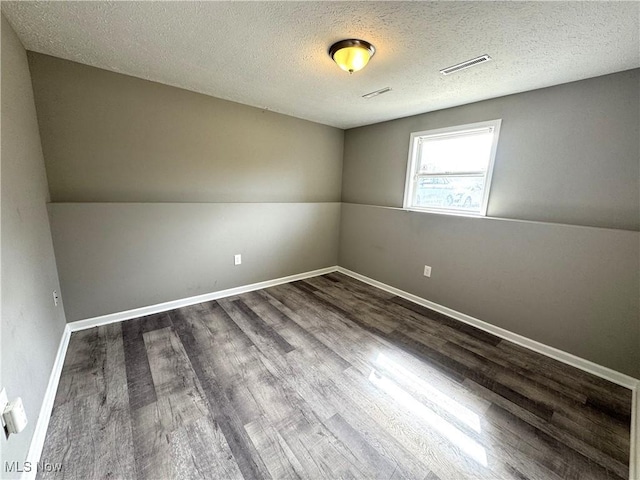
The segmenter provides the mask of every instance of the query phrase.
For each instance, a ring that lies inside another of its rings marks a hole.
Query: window
[[[405,189],[404,208],[414,210],[430,211],[448,213],[461,213],[484,216],[486,213],[493,166],[501,121],[500,119],[491,121],[427,131],[412,133]]]

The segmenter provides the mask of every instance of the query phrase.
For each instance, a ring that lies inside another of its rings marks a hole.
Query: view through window
[[[404,204],[404,208],[419,210],[486,215],[489,189],[501,120],[493,120],[485,122],[414,133],[412,134]]]

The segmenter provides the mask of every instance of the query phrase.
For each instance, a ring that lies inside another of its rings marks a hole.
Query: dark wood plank
[[[326,275],[72,334],[43,453],[44,461],[64,463],[63,473],[41,473],[39,478],[355,478],[457,480],[462,478],[538,480],[593,479],[619,480],[628,476],[631,391],[513,344],[341,274]]]
[[[106,348],[105,329],[93,328],[72,333],[59,384],[54,403],[54,407],[85,396],[95,395],[104,389],[101,366],[106,354]]]
[[[308,330],[292,319],[295,314],[279,302],[271,302],[270,297],[261,295],[260,292],[252,292],[241,297],[245,303],[264,321],[270,325],[290,344],[295,348],[299,348],[304,351],[311,350],[318,353],[323,363],[328,363],[337,371],[342,371],[351,366],[349,362],[337,354],[318,339]]]
[[[385,349],[385,343],[379,338],[373,335],[369,331],[358,328],[356,324],[337,313],[319,304],[310,303],[303,293],[287,285],[283,285],[266,290],[262,294],[266,300],[283,310],[299,325],[311,333],[328,348],[338,355],[363,372],[370,370],[370,363],[380,351]],[[360,348],[353,348],[354,344],[358,344]]]
[[[222,433],[218,424],[209,417],[205,416],[188,425],[184,425],[170,434],[171,456],[173,469],[175,473],[173,478],[188,479],[207,479],[216,478],[233,480],[244,478],[233,456],[225,437]]]
[[[171,327],[172,325],[170,317],[167,312],[161,313],[145,316],[135,320],[139,321],[141,325],[141,329],[143,333],[145,333],[160,329],[165,328]]]
[[[174,470],[170,452],[170,438],[160,419],[158,405],[154,402],[131,411],[132,419],[133,443],[135,455],[136,478],[143,480],[154,480],[162,478],[174,478]]]
[[[143,337],[144,332],[142,328],[142,322],[135,319],[122,323],[122,328],[124,347],[127,380],[129,400],[130,406],[133,410],[147,406],[155,403],[157,399]]]
[[[588,444],[581,438],[577,437],[566,431],[550,423],[545,421],[522,407],[470,380],[466,380],[465,383],[468,387],[482,393],[485,398],[491,399],[495,404],[536,429],[563,444],[572,450],[588,458],[591,462],[603,467],[606,470],[612,472],[616,475],[623,478],[628,476],[629,467],[612,458],[598,449]],[[601,478],[608,478],[608,476],[600,477]]]
[[[298,310],[299,314],[290,310],[289,315],[311,332],[326,345],[337,352],[348,361],[364,375],[368,375],[372,369],[379,368],[379,359],[384,358],[392,359],[402,365],[411,365],[413,374],[417,375],[435,386],[441,391],[477,412],[483,412],[491,404],[465,390],[459,382],[464,378],[454,372],[448,377],[443,374],[447,369],[438,368],[438,364],[425,363],[418,360],[422,355],[413,356],[405,354],[405,351],[414,351],[405,344],[404,351],[391,348],[377,337],[362,329],[355,329],[349,326],[350,321],[342,322],[338,317],[326,312],[322,317],[305,307],[304,298],[296,295],[296,291],[292,290],[286,286],[280,286],[261,294],[271,302],[277,302],[280,308],[289,309],[275,298],[275,296]],[[446,343],[445,339],[440,341],[441,345]],[[417,349],[423,346],[417,344]],[[353,347],[358,344],[358,348]]]
[[[599,429],[602,433],[600,437],[587,436],[586,441],[596,445],[600,448],[619,460],[626,462],[628,460],[625,456],[629,449],[627,430],[623,425],[587,404],[577,402],[572,398],[556,391],[543,384],[522,377],[512,370],[481,356],[462,348],[454,344],[446,343],[442,351],[449,356],[477,372],[481,373],[502,385],[553,411],[551,421],[566,419],[563,426],[568,427],[575,425],[575,431],[579,434],[586,430]]]
[[[76,399],[71,399],[54,408],[41,457],[42,461],[63,464],[61,473],[40,471],[37,478],[135,478],[131,419],[127,395],[127,389],[121,328],[120,323],[99,327],[75,338],[87,340],[87,347],[97,356],[91,360],[91,370],[100,372],[98,382],[83,382],[90,395],[84,395],[82,390]],[[68,364],[73,372],[78,373],[76,359],[70,359]],[[78,358],[85,358],[85,348],[73,348],[74,352],[81,352]],[[99,348],[94,348],[97,341],[101,344]]]
[[[492,405],[485,417],[484,427],[493,429],[493,433],[518,444],[521,449],[526,451],[529,458],[545,467],[563,479],[574,479],[617,478],[616,474],[590,462],[588,458],[547,434],[537,429],[515,415],[496,405]]]
[[[505,353],[515,364],[534,369],[540,374],[551,378],[565,385],[569,388],[583,392],[594,405],[607,405],[607,411],[615,410],[625,424],[630,417],[631,391],[624,387],[612,383],[571,366],[562,363],[510,342],[503,341],[497,346],[497,350]]]
[[[515,365],[511,358],[500,355],[501,350],[495,348],[492,342],[487,343],[440,324],[411,310],[406,309],[378,295],[379,290],[343,275],[343,281],[338,283],[330,283],[322,277],[317,277],[307,280],[317,286],[323,286],[330,289],[339,286],[356,296],[363,296],[390,315],[399,317],[403,320],[397,329],[411,337],[419,337],[421,342],[442,352],[443,350],[439,347],[452,345],[461,347],[470,353],[481,356],[514,372],[519,377],[524,376],[534,381],[534,387],[546,390],[550,388],[556,391],[554,395],[566,396],[578,402],[586,404],[588,399],[585,394],[572,389],[532,370]]]
[[[306,295],[306,299],[310,304],[310,306],[315,306],[316,311],[320,307],[328,310],[336,314],[341,318],[345,320],[349,320],[359,326],[375,333],[382,332],[378,328],[369,325],[358,318],[354,313],[347,310],[338,305],[337,303],[322,296],[316,295],[317,289],[313,290],[309,288],[303,282],[295,282],[290,285]]]
[[[171,432],[176,429],[190,424],[209,414],[203,392],[182,344],[172,328],[163,328],[148,332],[143,335],[157,397],[157,404],[161,421],[166,431]]]
[[[344,390],[347,394],[352,396],[354,402],[380,424],[415,456],[420,459],[441,478],[501,478],[498,474],[484,466],[487,462],[483,460],[486,453],[476,442],[468,441],[462,449],[431,427],[428,420],[419,416],[419,414],[410,407],[415,405],[408,396],[404,396],[403,392],[390,386],[386,390],[387,384],[382,378],[380,383],[373,372],[367,379],[354,370],[348,369],[344,374],[345,384],[351,387]]]
[[[374,299],[383,301],[387,301],[396,295],[374,287],[348,276],[338,272],[307,279],[308,282],[321,288],[326,288],[327,285],[332,285],[358,295],[362,299],[366,301],[370,301]]]
[[[311,421],[301,412],[284,419],[275,426],[292,450],[305,471],[303,478],[371,478],[371,473],[366,466],[361,463],[345,445],[341,442],[321,423]]]
[[[322,381],[320,377],[306,371],[304,364],[293,357],[291,353],[287,357],[293,367],[299,367],[300,371],[288,371],[281,377],[283,382],[289,382],[312,407],[320,415],[329,418],[327,404],[331,405],[342,417],[348,420],[379,454],[397,463],[396,475],[400,478],[420,478],[428,468],[412,455],[367,414],[361,410],[360,405],[353,403],[351,399],[344,391],[349,386],[336,384],[335,370],[326,371],[329,377]],[[261,292],[260,296],[287,313],[288,317],[311,332],[321,342],[327,333],[333,334],[327,344],[334,348],[342,342],[344,343],[344,358],[357,352],[353,347],[354,343],[361,346],[370,344],[372,338],[362,341],[343,335],[342,327],[349,331],[348,326],[338,321],[330,326],[324,325],[322,320],[329,321],[329,317],[321,319],[305,311],[305,316],[299,315],[277,300],[269,293]],[[374,358],[379,356],[381,350],[376,349]],[[360,330],[361,334],[369,336],[368,332]],[[489,408],[487,403],[481,409]],[[385,349],[384,345],[380,345],[380,349]],[[372,370],[369,364],[367,371]],[[430,375],[431,381],[436,380]]]
[[[332,286],[315,292],[315,296],[326,300],[336,306],[350,313],[351,319],[354,319],[360,325],[380,332],[387,333],[394,330],[399,324],[398,319],[394,316],[388,315],[384,309],[378,304],[369,300],[365,300],[344,290],[331,285]],[[310,284],[307,280],[303,282]]]
[[[427,318],[438,321],[440,323],[490,345],[496,346],[501,342],[500,338],[487,332],[453,319],[426,307],[419,305],[400,297],[393,297],[391,301],[407,309],[415,312]]]
[[[376,478],[385,479],[391,478],[397,467],[394,461],[381,455],[368,443],[366,439],[347,422],[339,413],[324,421],[325,425],[349,450],[362,464],[367,466],[368,473]]]
[[[251,329],[253,333],[262,337],[270,339],[283,353],[287,353],[293,351],[295,348],[290,344],[254,312],[241,300],[237,300],[232,303],[237,309],[240,312],[251,321]]]
[[[225,438],[243,477],[255,479],[269,478],[269,474],[267,469],[244,429],[244,425],[232,403],[227,396],[208,360],[206,350],[202,348],[202,344],[197,342],[195,336],[199,332],[203,332],[202,328],[196,329],[197,324],[203,322],[198,318],[205,311],[208,318],[214,317],[219,325],[228,332],[233,331],[237,340],[245,345],[251,345],[250,341],[219,306],[216,302],[211,302],[205,307],[190,307],[171,312],[172,322],[189,358],[195,373],[199,380],[208,401],[209,409]],[[209,331],[211,335],[215,335],[213,331]]]
[[[305,469],[300,463],[287,443],[270,421],[262,416],[244,426],[247,432],[258,453],[265,464],[272,478],[279,479],[296,479],[305,477]]]

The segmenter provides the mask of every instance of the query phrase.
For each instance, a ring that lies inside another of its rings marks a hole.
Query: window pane
[[[413,206],[423,208],[433,208],[464,211],[465,212],[479,212],[482,204],[485,180],[484,176],[457,177],[445,176],[431,176],[429,177],[419,177],[416,181],[416,187],[414,191],[414,199]]]
[[[501,123],[500,118],[471,124],[447,127],[433,130],[412,133],[403,208],[446,213],[456,213],[474,215],[486,215],[494,160]]]
[[[422,137],[421,143],[418,173],[438,173],[475,172],[486,172],[489,163],[493,138],[493,130],[485,129],[478,132],[430,137]]]

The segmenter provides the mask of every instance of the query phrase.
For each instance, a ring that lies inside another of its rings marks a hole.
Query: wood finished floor
[[[40,473],[38,478],[182,478],[262,478],[491,479],[628,479],[630,408],[630,391],[337,273],[74,333],[71,337],[41,460],[64,465],[61,473]]]

